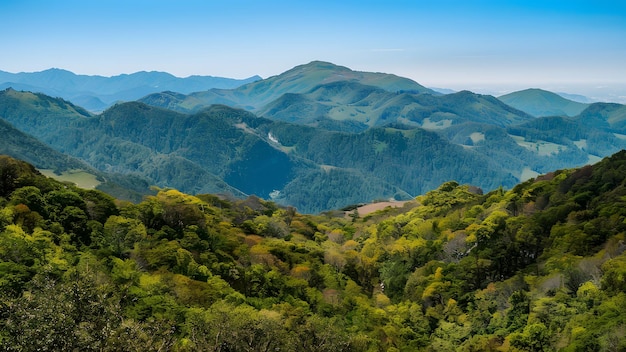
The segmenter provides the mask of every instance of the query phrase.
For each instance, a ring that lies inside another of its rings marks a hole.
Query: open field
[[[62,182],[70,182],[81,188],[88,189],[93,189],[97,187],[101,182],[97,180],[95,175],[86,172],[82,170],[74,170],[66,171],[59,175],[55,174],[52,169],[41,169],[40,172],[44,175],[55,179]]]

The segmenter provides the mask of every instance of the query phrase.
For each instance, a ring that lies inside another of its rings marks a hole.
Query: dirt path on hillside
[[[361,206],[357,208],[359,216],[364,216],[379,210],[385,209],[387,207],[391,207],[396,208],[403,207],[407,202],[411,202],[414,200],[409,200],[407,201],[396,201],[382,202],[372,203]],[[349,211],[345,213],[350,215],[354,211]]]

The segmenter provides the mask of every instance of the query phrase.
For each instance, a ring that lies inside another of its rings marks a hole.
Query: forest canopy
[[[594,165],[577,169],[556,171],[525,182],[509,190],[500,189],[484,194],[469,186],[450,181],[401,208],[388,208],[368,215],[351,211],[307,215],[256,197],[232,201],[208,194],[194,196],[165,188],[137,204],[117,200],[97,190],[85,190],[44,177],[28,163],[0,156],[0,346],[7,351],[55,350],[143,351],[160,350],[187,351],[538,351],[626,350],[626,221],[626,152],[621,152]]]

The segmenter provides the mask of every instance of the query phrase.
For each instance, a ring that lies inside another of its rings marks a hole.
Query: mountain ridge
[[[415,81],[390,74],[353,71],[349,68],[322,61],[313,61],[309,63],[297,66],[280,74],[258,81],[245,84],[237,88],[229,90],[225,89],[213,89],[208,91],[192,93],[176,103],[178,110],[184,112],[194,112],[212,104],[225,104],[236,107],[244,108],[251,111],[256,111],[286,93],[305,93],[321,84],[342,81],[355,81],[363,84],[377,87],[389,91],[407,91],[432,94],[440,94],[421,85]],[[147,96],[139,100],[150,104],[151,98]]]
[[[181,78],[165,72],[155,71],[141,71],[129,74],[122,74],[110,77],[94,75],[84,75],[76,74],[67,70],[54,68],[42,71],[13,73],[0,71],[0,86],[5,88],[14,85],[16,90],[28,86],[30,91],[42,92],[48,95],[58,96],[70,101],[83,103],[88,110],[101,111],[119,101],[132,101],[152,93],[168,90],[188,93],[215,88],[233,88],[246,83],[261,79],[258,75],[243,79],[234,79],[221,77],[192,75],[187,77]]]

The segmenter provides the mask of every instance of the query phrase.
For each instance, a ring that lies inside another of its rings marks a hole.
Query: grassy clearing
[[[96,176],[87,172],[83,170],[71,170],[64,172],[60,175],[55,174],[52,169],[43,169],[39,170],[43,175],[47,176],[62,182],[70,182],[81,188],[88,189],[93,189],[102,183],[97,180]]]
[[[540,156],[548,156],[557,154],[561,152],[562,150],[567,149],[567,146],[562,145],[544,141],[530,142],[526,141],[524,137],[512,135],[510,135],[516,142],[519,145],[527,149],[536,153]]]
[[[474,144],[478,143],[485,140],[485,136],[484,133],[477,132],[473,132],[475,133],[470,134],[470,138]]]
[[[528,167],[527,167],[522,170],[522,171],[519,178],[521,183],[532,178],[535,178],[540,175],[538,172],[534,171]]]
[[[433,121],[432,122],[430,118],[425,118],[422,122],[422,128],[432,130],[444,129],[450,127],[452,124],[452,120],[447,119],[438,121]]]

